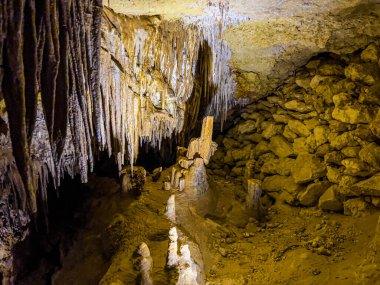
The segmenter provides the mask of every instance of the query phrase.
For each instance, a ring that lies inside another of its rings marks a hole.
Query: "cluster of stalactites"
[[[234,94],[236,86],[232,69],[229,65],[231,54],[226,42],[222,37],[222,33],[228,26],[248,20],[248,17],[238,15],[229,10],[228,1],[209,1],[208,12],[201,16],[195,17],[188,17],[184,20],[187,25],[195,25],[200,33],[200,37],[204,40],[200,43],[205,43],[210,47],[212,56],[212,73],[210,81],[216,88],[215,94],[212,94],[212,98],[207,108],[206,114],[214,117],[221,122],[221,128],[226,120],[228,111],[240,102],[234,98]]]
[[[167,22],[154,17],[149,21],[137,17],[117,16],[109,10],[105,10],[102,28],[101,74],[100,120],[106,122],[101,128],[101,145],[108,150],[109,154],[115,153],[120,167],[125,163],[125,158],[129,155],[129,161],[131,165],[137,158],[139,144],[143,142],[148,142],[154,147],[160,148],[162,140],[180,132],[183,128],[186,103],[193,91],[193,84],[199,45],[198,30],[191,26],[185,27],[181,21]]]
[[[92,169],[92,144],[99,135],[99,63],[100,27],[102,12],[102,0],[77,0],[69,1],[47,0],[42,1],[28,0],[3,0],[0,10],[0,101],[4,99],[7,110],[0,113],[2,120],[9,126],[9,134],[0,134],[0,171],[1,193],[9,184],[13,189],[23,209],[32,212],[37,212],[36,194],[37,188],[41,190],[42,199],[46,201],[46,185],[50,173],[55,184],[59,184],[63,172],[80,173],[83,181],[87,180],[88,171]]]

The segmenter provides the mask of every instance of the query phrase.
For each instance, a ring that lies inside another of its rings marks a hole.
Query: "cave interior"
[[[144,285],[343,284],[380,285],[380,2],[376,0],[233,0],[1,0],[0,13],[0,280],[3,285]]]

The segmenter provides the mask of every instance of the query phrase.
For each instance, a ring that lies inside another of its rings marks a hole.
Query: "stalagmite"
[[[177,222],[176,221],[175,203],[175,195],[171,195],[168,200],[166,208],[166,210],[165,214],[168,219],[173,223]]]
[[[260,180],[254,179],[249,179],[248,182],[248,186],[246,200],[246,204],[248,211],[252,214],[254,218],[260,221],[264,218],[263,215],[263,211],[262,206],[260,200],[260,198],[262,194],[262,183]]]
[[[178,280],[177,285],[197,285],[199,284],[197,280],[198,276],[198,270],[199,270],[197,265],[191,257],[190,249],[188,244],[186,244],[181,246],[180,251],[181,255],[179,259],[178,266],[178,270],[179,276]]]
[[[134,166],[133,168],[129,166],[123,169],[120,173],[121,177],[121,189],[122,193],[126,194],[127,193],[131,193],[135,196],[140,196],[141,194],[144,190],[144,185],[146,181],[146,170],[142,167]]]
[[[168,250],[167,267],[170,268],[177,266],[179,257],[178,256],[178,235],[176,227],[172,227],[169,231],[169,246]]]
[[[197,153],[203,160],[205,165],[209,164],[210,157],[213,155],[217,148],[217,144],[212,141],[213,127],[213,117],[208,116],[203,119],[202,127],[201,136],[202,137],[191,140],[188,150],[187,155],[187,159],[194,159]]]
[[[143,243],[139,246],[138,253],[142,258],[140,263],[140,267],[141,275],[140,285],[151,285],[154,283],[153,282],[150,276],[151,271],[153,267],[153,260],[150,254],[150,251],[146,243]]]

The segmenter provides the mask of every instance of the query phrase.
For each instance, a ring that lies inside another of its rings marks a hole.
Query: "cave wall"
[[[253,178],[262,180],[263,190],[274,198],[292,205],[317,206],[322,209],[343,212],[349,215],[361,215],[371,208],[380,206],[380,148],[379,144],[380,92],[380,63],[379,58],[380,46],[378,41],[363,49],[348,55],[324,54],[316,57],[292,76],[275,92],[266,98],[251,104],[243,109],[236,125],[225,134],[217,138],[217,142],[220,146],[213,157],[209,167],[209,172],[215,175],[235,177],[245,183],[247,179]]]

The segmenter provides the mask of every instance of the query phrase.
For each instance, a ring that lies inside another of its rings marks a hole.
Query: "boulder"
[[[359,198],[356,198],[345,201],[343,204],[344,210],[344,215],[359,217],[366,216],[370,214],[370,207],[368,203]]]
[[[291,131],[288,125],[286,125],[283,132],[283,136],[289,141],[293,142],[295,138],[296,139],[298,137],[295,133]]]
[[[326,174],[326,168],[325,164],[320,161],[315,155],[307,154],[298,155],[291,170],[292,176],[296,183],[305,183],[316,179],[322,177]]]
[[[359,102],[362,103],[370,105],[377,104],[375,105],[380,105],[380,82],[372,86],[367,86],[361,89],[361,92],[359,98]]]
[[[254,151],[254,157],[256,158],[266,153],[269,153],[271,150],[267,142],[263,141],[260,141],[255,147],[253,153]]]
[[[307,137],[311,134],[309,130],[301,121],[295,120],[289,120],[288,125],[289,129],[294,133],[302,137]]]
[[[248,120],[244,122],[239,124],[237,128],[237,129],[240,134],[249,134],[253,133],[256,129],[256,125],[255,121],[251,120]]]
[[[323,195],[320,198],[318,204],[319,208],[323,210],[328,210],[332,211],[339,212],[343,210],[343,205],[341,201],[339,199],[337,195],[337,187],[339,186],[333,185],[325,191]]]
[[[346,147],[341,150],[342,154],[347,157],[353,158],[357,158],[359,155],[359,151],[360,153],[361,147],[359,146],[355,146],[357,147]]]
[[[348,105],[339,107],[335,107],[332,113],[332,117],[337,120],[345,123],[352,124],[366,124],[370,123],[373,119],[373,115],[374,116],[367,106],[363,105],[359,104],[361,105],[355,104],[357,105]]]
[[[326,173],[327,178],[330,182],[338,184],[343,174],[343,170],[341,169],[329,166],[327,166],[327,175]]]
[[[374,173],[374,170],[371,170],[368,166],[368,165],[358,159],[353,158],[350,158],[342,160],[342,165],[345,167],[344,174],[354,176],[358,176],[365,177],[370,175]]]
[[[333,101],[335,106],[338,107],[343,107],[352,103],[353,101],[352,96],[350,94],[344,93],[340,93],[338,94],[333,96]]]
[[[225,137],[223,140],[223,144],[226,149],[230,149],[234,148],[239,147],[239,142],[231,138]]]
[[[251,145],[249,144],[245,146],[245,147],[237,149],[233,149],[231,153],[233,160],[236,161],[248,160],[250,156],[251,149]]]
[[[263,190],[269,192],[277,192],[286,191],[290,193],[296,193],[302,188],[297,184],[295,183],[294,179],[290,176],[272,175],[274,176],[269,176],[264,178],[262,185]]]
[[[344,75],[344,69],[341,65],[334,63],[324,63],[326,64],[322,64],[318,69],[318,74],[320,74],[324,76],[340,76]]]
[[[380,170],[380,146],[379,146],[375,143],[369,143],[362,148],[359,153],[359,156],[362,161],[368,163],[369,165],[377,170]]]
[[[278,134],[281,130],[281,126],[271,122],[272,123],[268,123],[266,127],[264,128],[262,133],[262,137],[268,140],[272,137]]]
[[[261,168],[261,173],[272,175],[277,174],[281,175],[286,176],[290,175],[291,171],[290,171],[292,166],[293,166],[295,160],[290,158],[278,158],[280,159],[275,159],[267,161],[264,164]]]
[[[337,151],[333,151],[328,153],[324,156],[324,161],[329,164],[342,165],[342,161],[345,157],[341,152]]]
[[[301,205],[308,206],[313,206],[317,204],[319,199],[324,192],[331,186],[331,183],[327,181],[319,181],[308,185],[306,189],[299,193],[297,197]]]
[[[287,124],[290,119],[288,115],[284,114],[273,114],[273,119],[278,123],[282,123]]]
[[[357,63],[350,63],[345,69],[345,76],[355,82],[360,82],[364,83],[368,85],[373,85],[378,79],[377,68],[376,64],[370,63],[363,64]]]
[[[372,121],[370,125],[370,129],[373,134],[374,135],[378,138],[380,138],[380,109],[379,109],[374,120]]]
[[[367,48],[363,50],[360,56],[363,61],[368,62],[377,63],[379,59],[378,58],[378,50],[375,44],[370,44]]]
[[[232,151],[230,150],[229,149],[224,157],[224,161],[223,159],[224,164],[232,166],[233,164],[234,166],[234,161],[232,157]]]
[[[307,139],[303,137],[298,138],[294,139],[293,146],[293,150],[296,155],[307,154],[313,151],[311,150],[310,150],[308,145],[307,144]]]
[[[350,146],[357,146],[358,144],[352,132],[346,132],[340,135],[339,135],[336,133],[330,133],[329,136],[329,140],[332,147],[338,150],[340,150],[345,147]]]
[[[377,174],[368,179],[361,181],[357,183],[352,186],[352,190],[361,195],[376,196],[380,196],[380,174]]]
[[[246,138],[244,139],[250,142],[257,143],[261,142],[262,140],[262,135],[258,133],[252,133],[254,134],[247,135],[243,138]]]
[[[293,100],[286,102],[284,105],[285,108],[289,110],[296,111],[302,113],[307,113],[313,111],[314,109],[312,105],[308,105],[301,101],[297,100]]]
[[[328,135],[330,131],[328,127],[326,126],[316,126],[313,131],[313,132],[315,139],[316,145],[317,147],[321,145],[326,143],[328,140]]]
[[[293,153],[293,149],[291,145],[283,136],[279,135],[272,137],[269,144],[269,149],[275,154],[279,157],[282,158],[291,156]]]

